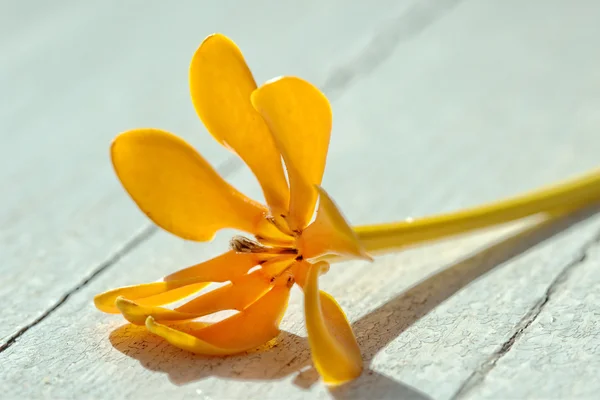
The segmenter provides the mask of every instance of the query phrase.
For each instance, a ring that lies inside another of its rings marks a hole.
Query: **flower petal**
[[[318,195],[313,185],[320,185],[323,176],[329,144],[332,121],[332,115],[330,105],[327,99],[316,87],[305,81],[295,77],[283,77],[266,83],[252,93],[252,104],[262,115],[270,129],[287,167],[291,194],[288,223],[293,230],[300,231],[311,221]]]
[[[253,253],[239,253],[231,250],[211,259],[168,275],[163,280],[170,281],[192,279],[200,279],[205,282],[223,282],[228,281],[245,274],[253,267],[257,265],[261,262],[261,258],[259,254]]]
[[[325,382],[329,384],[340,384],[358,377],[362,371],[362,360],[359,346],[343,311],[335,300],[328,293],[318,290],[318,278],[321,268],[328,264],[321,262],[311,266],[308,272],[304,288],[305,300],[305,312],[306,324],[313,363]]]
[[[334,254],[370,260],[373,260],[365,251],[354,231],[348,223],[337,206],[324,189],[317,186],[317,190],[319,194],[319,205],[315,221],[306,228],[298,239],[298,246],[301,253],[307,259],[329,254]]]
[[[251,169],[262,187],[266,200],[275,216],[287,213],[289,198],[289,190],[283,170],[280,153],[275,146],[271,133],[260,115],[251,105],[250,96],[257,86],[240,50],[233,41],[220,34],[213,34],[205,39],[194,55],[190,67],[190,89],[193,104],[198,115],[208,130],[221,144],[237,153]]]
[[[152,316],[155,320],[162,321],[187,320],[193,319],[199,317],[200,315],[185,313],[180,312],[166,308],[157,306],[146,306],[123,297],[118,297],[115,302],[116,306],[126,320],[136,325],[144,325],[148,316]]]
[[[167,321],[188,320],[198,318],[218,311],[229,310],[236,310],[241,311],[251,304],[268,291],[271,285],[268,278],[259,270],[239,278],[234,282],[201,295],[194,299],[173,310],[161,307],[143,305],[122,297],[117,299],[116,305],[126,319],[133,324],[143,325],[147,317],[151,316],[157,321]]]
[[[120,311],[116,306],[116,302],[119,297],[126,298],[130,300],[137,300],[145,305],[161,305],[171,303],[184,298],[201,290],[209,284],[209,282],[196,282],[187,280],[185,281],[159,282],[148,283],[117,288],[99,294],[94,297],[94,305],[101,311],[108,313],[120,313]]]
[[[262,273],[271,279],[274,279],[280,276],[286,271],[291,270],[297,256],[294,254],[292,255],[284,255],[278,256],[267,261],[261,265],[261,269]]]
[[[271,286],[269,279],[259,269],[249,274],[236,279],[231,283],[206,293],[175,309],[180,312],[206,315],[217,311],[226,310],[243,310],[267,292]]]
[[[277,336],[279,332],[278,326],[287,306],[289,295],[290,287],[284,285],[274,287],[265,295],[243,311],[215,324],[198,329],[190,328],[185,331],[177,330],[177,326],[167,326],[156,322],[154,318],[148,317],[146,321],[146,326],[149,331],[162,337],[175,346],[196,353],[206,355],[229,355],[253,349],[267,342]]]
[[[112,161],[116,172],[124,187],[142,211],[159,226],[172,233],[185,239],[201,241],[211,240],[214,236],[215,232],[223,228],[233,228],[268,237],[274,229],[265,219],[266,209],[242,194],[222,179],[214,169],[185,141],[167,132],[155,129],[139,129],[125,132],[116,137],[111,148]]]
[[[259,255],[250,253],[237,253],[233,251],[229,251],[202,263],[181,270],[165,277],[163,281],[116,288],[95,296],[94,301],[97,308],[106,313],[120,313],[115,303],[119,296],[131,301],[136,300],[137,305],[156,306],[167,304],[184,298],[199,291],[212,282],[223,282],[237,278],[244,275],[253,267],[259,264],[260,260]]]

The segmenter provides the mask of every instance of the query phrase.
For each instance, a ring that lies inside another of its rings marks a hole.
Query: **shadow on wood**
[[[425,395],[413,388],[370,369],[370,364],[376,354],[421,318],[467,285],[495,268],[524,253],[530,249],[598,213],[600,206],[543,222],[481,250],[429,277],[358,320],[352,325],[362,350],[365,363],[365,372],[356,381],[329,389],[335,399],[366,399],[370,394],[377,393],[379,398],[428,399]],[[113,331],[110,336],[111,345],[127,356],[137,359],[147,369],[167,374],[172,383],[182,385],[214,376],[242,380],[275,380],[296,374],[294,382],[299,388],[307,389],[320,379],[310,362],[310,350],[306,339],[283,331],[276,340],[251,352],[229,357],[211,357],[201,356],[173,347],[158,337],[148,332],[145,328],[127,324]]]
[[[264,380],[279,379],[297,372],[303,367],[310,365],[310,355],[307,339],[282,331],[277,338],[253,351],[226,357],[197,355],[170,345],[161,338],[147,331],[145,327],[130,324],[126,324],[111,332],[109,339],[113,347],[122,353],[139,361],[143,367],[150,370],[167,374],[171,382],[177,385],[183,385],[212,376],[225,377],[229,379],[250,380]]]

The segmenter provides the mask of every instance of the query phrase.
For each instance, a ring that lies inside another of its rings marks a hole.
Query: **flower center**
[[[259,259],[259,264],[266,277],[268,277],[273,284],[285,284],[289,286],[293,285],[295,281],[293,272],[293,268],[297,262],[303,260],[302,256],[293,244],[281,245],[265,245],[243,236],[237,235],[230,240],[230,248],[239,253],[252,253],[257,255]]]

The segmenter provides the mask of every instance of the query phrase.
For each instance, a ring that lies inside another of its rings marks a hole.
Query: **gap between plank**
[[[154,225],[148,225],[136,234],[111,256],[97,267],[94,271],[78,284],[61,297],[57,302],[31,322],[22,327],[15,333],[8,337],[7,341],[0,346],[0,353],[7,349],[11,346],[16,343],[17,339],[30,329],[44,320],[61,306],[74,294],[83,288],[95,278],[125,256],[129,252],[137,247],[146,240],[159,229]]]
[[[507,341],[487,359],[474,371],[468,377],[450,399],[453,400],[459,400],[465,397],[474,389],[483,383],[487,376],[497,364],[499,360],[507,354],[512,349],[514,345],[537,318],[543,310],[555,292],[568,281],[574,270],[579,266],[587,259],[589,250],[600,243],[600,234],[599,234],[581,248],[578,256],[567,264],[549,285],[544,294],[533,306],[519,322],[516,326],[514,332]]]
[[[69,290],[54,304],[29,323],[23,326],[16,332],[9,336],[4,343],[0,344],[0,353],[1,353],[16,343],[18,339],[30,329],[46,319],[55,311],[59,308],[74,294],[82,289],[98,276],[115,264],[130,252],[139,246],[160,229],[155,224],[149,224],[143,228],[130,239],[119,249],[105,260],[86,277],[75,286]],[[236,156],[230,156],[218,166],[217,170],[223,178],[235,172],[242,164]]]
[[[367,76],[388,59],[396,50],[399,43],[408,41],[434,24],[454,9],[462,0],[426,0],[416,2],[376,32],[368,42],[353,59],[349,60],[333,70],[325,80],[322,89],[330,99],[335,98],[348,88],[352,83],[361,77]]]

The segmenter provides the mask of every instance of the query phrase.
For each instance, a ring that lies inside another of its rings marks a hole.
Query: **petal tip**
[[[114,303],[114,299],[111,303],[113,296],[114,289],[95,295],[93,299],[94,304],[97,309],[105,313],[114,314],[118,314],[119,312]]]
[[[148,316],[145,321],[145,325],[148,330],[153,333],[154,333],[155,327],[156,327],[156,323],[155,319],[151,316]]]
[[[122,296],[118,296],[115,301],[116,308],[120,311],[124,318],[130,322],[135,325],[144,325],[146,317],[144,314],[139,312],[140,308],[137,303],[127,299]]]

